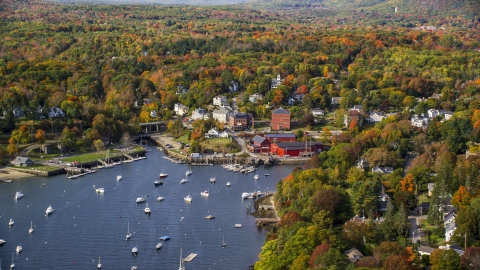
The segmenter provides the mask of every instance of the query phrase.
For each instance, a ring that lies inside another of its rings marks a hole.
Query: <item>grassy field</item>
[[[207,139],[201,143],[202,147],[203,150],[204,148],[204,151],[221,153],[222,152],[230,152],[231,149],[227,146],[233,140],[230,138],[210,138],[212,139]]]

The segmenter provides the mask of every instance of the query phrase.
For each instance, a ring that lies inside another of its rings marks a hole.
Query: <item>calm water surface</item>
[[[0,248],[3,269],[9,269],[16,246],[20,245],[24,248],[20,255],[14,254],[15,269],[96,269],[99,255],[104,269],[129,269],[134,265],[141,269],[178,269],[181,247],[185,258],[191,253],[199,254],[194,260],[186,263],[186,269],[246,269],[255,262],[265,239],[265,231],[256,228],[254,218],[246,212],[246,208],[253,200],[241,200],[241,192],[274,190],[277,182],[291,171],[295,166],[279,166],[268,168],[269,177],[264,177],[263,165],[255,172],[261,177],[256,182],[253,178],[255,173],[245,174],[229,172],[218,165],[210,166],[192,166],[172,163],[164,158],[164,153],[151,146],[146,146],[150,151],[147,159],[121,165],[69,181],[64,175],[47,178],[33,177],[0,184],[0,238],[8,242]],[[152,213],[148,217],[144,212],[145,204],[136,204],[135,199],[140,196],[148,196],[147,201]],[[154,187],[153,183],[162,170],[168,174],[163,186]],[[163,243],[162,249],[158,253],[155,247],[163,235],[169,235],[171,240]],[[180,181],[189,168],[193,171],[188,183],[181,185]],[[26,195],[16,202],[13,198],[16,191],[21,191]],[[54,213],[46,218],[45,211],[50,204],[54,209]],[[132,235],[130,241],[125,239],[128,221]],[[104,196],[95,192],[93,186],[105,188]],[[189,194],[193,197],[192,203],[186,203],[183,198]],[[211,195],[206,199],[199,194],[208,189]],[[138,256],[132,256],[131,249],[138,246]],[[27,233],[32,220],[34,229],[34,234]],[[210,177],[217,177],[216,185],[209,182]],[[221,248],[223,235],[228,246]],[[215,219],[207,220],[203,217],[214,214]],[[11,217],[15,223],[13,227],[7,226]],[[123,180],[116,182],[117,174],[123,175]],[[165,196],[165,201],[157,201],[158,196]],[[235,223],[241,223],[243,228],[234,228]],[[225,187],[229,180],[232,187]]]

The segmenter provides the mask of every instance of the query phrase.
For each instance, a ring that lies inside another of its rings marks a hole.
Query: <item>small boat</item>
[[[31,220],[31,226],[29,230],[27,231],[31,234],[32,234],[34,230],[33,229],[33,225],[32,227],[33,222]]]
[[[229,183],[228,181],[226,184],[227,187],[230,187],[231,185],[230,181]]]
[[[118,181],[122,180],[122,175],[117,175],[116,181]]]
[[[46,215],[48,215],[52,214],[54,210],[51,206],[50,204],[49,206],[46,210],[45,213],[46,211]]]
[[[258,180],[259,178],[259,177],[257,173],[254,177],[255,180]]]
[[[145,214],[150,215],[151,214],[151,210],[148,206],[148,202],[144,210]]]
[[[251,194],[247,192],[243,192],[241,196],[243,198],[241,199],[245,199],[248,198]]]
[[[204,218],[209,220],[212,219],[213,219],[216,217],[212,215],[209,215]]]
[[[163,185],[163,181],[161,180],[157,180],[154,182],[154,186],[156,186]]]
[[[133,266],[132,265],[131,270],[137,270],[137,267],[135,266]]]
[[[210,191],[206,190],[202,192],[201,191],[201,196],[205,197],[209,197],[209,192]]]
[[[165,198],[162,196],[160,196],[156,199],[159,201],[163,201]]]
[[[210,177],[210,182],[213,183],[217,182],[216,181],[216,177],[212,177],[211,179]]]
[[[186,176],[188,176],[192,174],[193,172],[191,170],[187,170],[186,172]]]
[[[42,185],[42,187],[45,186],[45,183],[42,183],[41,187]]]
[[[226,243],[224,241],[224,234],[223,236],[222,245],[223,249],[226,245]]]
[[[191,203],[192,199],[193,198],[189,195],[191,194],[188,195],[185,197],[184,198],[185,201],[189,203]]]
[[[100,269],[102,268],[102,266],[100,262],[100,254],[99,256],[99,260],[98,261],[97,268]]]
[[[159,238],[159,240],[166,241],[170,240],[170,237],[168,236],[163,236]]]
[[[135,257],[138,253],[138,249],[136,246],[132,248],[132,253]]]
[[[136,202],[137,203],[142,203],[146,201],[147,200],[143,197],[137,197]]]
[[[181,248],[180,257],[180,263],[179,270],[185,270],[185,266],[183,265],[182,250]]]
[[[6,242],[4,239],[0,239],[0,246],[4,245]]]
[[[165,178],[169,175],[167,174],[162,171],[163,172],[159,174],[159,177],[160,179]]]
[[[183,184],[188,182],[188,180],[184,178],[185,179],[181,179],[180,184]]]
[[[100,194],[104,194],[104,188],[98,188],[97,187],[96,192]]]
[[[160,241],[156,246],[156,249],[157,251],[161,249],[163,245]]]
[[[14,222],[12,218],[11,217],[9,222],[10,223],[8,223],[10,227],[14,225]]]
[[[15,267],[14,260],[14,254],[12,251],[12,263],[10,267],[10,269],[13,269]]]
[[[129,223],[128,221],[127,229],[126,240],[130,239],[132,235],[131,234],[129,231]]]
[[[25,195],[21,192],[16,192],[15,197],[14,195],[14,199],[18,200],[19,199],[20,199]]]
[[[184,217],[181,217],[180,221],[183,221],[184,219]]]
[[[235,224],[235,228],[241,228],[241,224]]]
[[[22,249],[23,251],[22,245],[21,247],[20,245],[16,247],[16,253],[21,253]]]

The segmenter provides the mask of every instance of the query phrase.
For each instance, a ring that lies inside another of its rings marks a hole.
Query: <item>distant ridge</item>
[[[245,3],[245,0],[144,0],[140,1],[130,0],[47,0],[50,2],[65,3],[76,4],[74,3],[83,4],[97,4],[102,5],[106,4],[121,5],[180,5],[203,6],[208,6],[231,5]]]

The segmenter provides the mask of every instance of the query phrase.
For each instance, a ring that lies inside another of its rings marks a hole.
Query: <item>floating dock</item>
[[[83,173],[73,175],[69,176],[66,177],[69,179],[75,179],[81,176],[87,175],[90,174],[97,172],[97,170],[90,170],[88,171],[87,171]]]
[[[198,254],[192,253],[190,255],[186,257],[183,261],[185,262],[189,262],[193,260]]]

